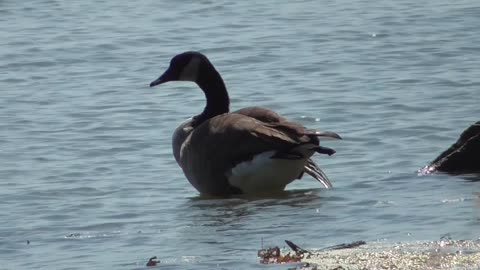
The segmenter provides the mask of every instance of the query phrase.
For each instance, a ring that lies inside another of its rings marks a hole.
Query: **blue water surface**
[[[465,128],[480,119],[480,4],[476,1],[362,1],[232,1],[103,1],[7,0],[0,2],[0,169],[0,269],[145,269],[149,257],[158,256],[160,269],[282,269],[286,266],[261,266],[256,255],[261,246],[282,246],[285,238],[305,248],[318,248],[356,240],[393,242],[400,241],[435,240],[445,236],[457,239],[477,239],[480,235],[480,184],[457,176],[436,175],[418,176],[416,172],[454,142]],[[338,132],[345,140],[322,142],[338,151],[334,157],[318,156],[314,157],[335,185],[331,190],[322,189],[318,182],[308,177],[289,185],[285,194],[262,198],[203,199],[188,182],[171,155],[171,134],[177,125],[204,108],[204,96],[195,84],[182,82],[151,89],[147,85],[166,69],[171,57],[186,50],[200,50],[208,56],[223,76],[231,97],[232,109],[255,105],[268,107],[305,126]]]

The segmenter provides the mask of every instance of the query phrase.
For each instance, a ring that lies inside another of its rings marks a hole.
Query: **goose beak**
[[[172,80],[172,76],[170,70],[171,69],[167,69],[160,77],[150,83],[150,87],[155,87],[153,86],[159,85]]]

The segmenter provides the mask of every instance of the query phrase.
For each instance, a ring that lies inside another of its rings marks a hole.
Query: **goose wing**
[[[271,110],[265,108],[259,107],[249,107],[238,110],[234,113],[242,114],[251,117],[264,122],[269,123],[288,122],[288,120],[275,112]],[[333,187],[333,186],[327,176],[313,160],[309,158],[303,170],[312,177],[317,180],[328,189]],[[324,147],[319,146],[317,152],[331,155],[336,152],[332,149]],[[324,134],[328,137],[339,139],[341,138],[336,134],[327,132],[319,131],[312,131],[315,133],[320,134]]]
[[[279,153],[289,153],[295,150],[297,155],[302,155],[301,148],[306,147],[316,151],[319,146],[316,136],[320,135],[299,125],[289,122],[277,122],[265,123],[249,116],[237,113],[228,113],[211,118],[194,129],[183,144],[180,150],[179,163],[192,184],[198,188],[216,192],[221,193],[229,188],[227,177],[228,172],[240,162],[251,160],[254,156],[267,151],[275,151]]]
[[[234,112],[240,114],[245,115],[266,123],[271,123],[287,121],[287,119],[281,116],[277,113],[269,109],[258,107],[252,106],[254,107],[249,107],[243,108]]]

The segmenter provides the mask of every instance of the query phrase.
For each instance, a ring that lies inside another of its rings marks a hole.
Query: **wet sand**
[[[312,254],[307,258],[303,259],[302,262],[315,264],[318,270],[323,269],[480,269],[480,241],[454,240],[441,240],[437,241],[408,243],[396,244],[370,243],[355,248],[325,251],[318,251],[312,250]]]

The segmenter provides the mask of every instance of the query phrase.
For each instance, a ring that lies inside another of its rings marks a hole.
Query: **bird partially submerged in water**
[[[315,178],[327,188],[332,188],[331,182],[310,157],[315,153],[334,155],[334,150],[320,145],[319,137],[342,139],[339,135],[333,132],[308,129],[299,124],[290,121],[269,109],[258,107],[250,107],[229,113],[229,97],[223,79],[206,56],[198,52],[191,51],[182,53],[173,57],[167,70],[157,79],[150,84],[151,87],[171,81],[194,81],[203,91],[206,97],[206,105],[203,111],[178,127],[173,134],[172,143],[174,157],[189,181],[200,193],[212,195],[226,195],[248,193],[262,193],[282,190],[295,179],[300,179],[305,172]]]

